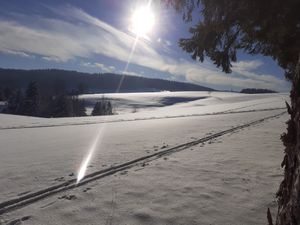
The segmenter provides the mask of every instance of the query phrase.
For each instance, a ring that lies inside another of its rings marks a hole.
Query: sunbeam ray
[[[91,147],[88,152],[88,153],[82,162],[77,176],[77,184],[83,179],[86,173],[87,168],[90,162],[98,144],[101,140],[99,140],[103,137],[103,133],[105,128],[105,123],[100,129]],[[136,37],[133,44],[127,61],[122,73],[122,75],[115,93],[119,93],[121,87],[123,83],[125,77],[125,73],[126,73],[128,69],[135,50],[139,40],[140,36],[139,34],[136,34]],[[147,8],[150,8],[152,0],[149,0],[147,4]]]
[[[82,162],[77,176],[77,184],[84,178],[87,168],[96,149],[98,145],[98,143],[100,143],[103,137],[105,125],[101,126],[93,143],[89,150],[87,155]]]

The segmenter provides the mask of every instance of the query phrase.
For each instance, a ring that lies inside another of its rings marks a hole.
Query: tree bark
[[[285,147],[285,155],[282,164],[281,164],[284,169],[284,178],[281,184],[277,193],[278,201],[278,209],[276,221],[276,225],[300,225],[300,78],[300,53],[299,55],[298,62],[295,68],[294,73],[291,92],[290,91],[291,106],[288,105],[288,111],[291,117],[287,124],[287,132],[282,135],[282,140]]]

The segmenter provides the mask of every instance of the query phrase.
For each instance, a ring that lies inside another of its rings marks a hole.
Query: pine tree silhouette
[[[91,115],[93,116],[106,115],[112,115],[113,113],[113,109],[112,105],[110,101],[105,99],[106,98],[102,98],[101,100],[96,102]]]
[[[21,107],[21,111],[19,113],[24,115],[33,116],[38,116],[39,114],[39,95],[37,86],[36,82],[30,82],[26,90],[25,97],[24,101]]]

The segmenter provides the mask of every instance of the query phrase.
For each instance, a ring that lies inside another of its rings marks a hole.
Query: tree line
[[[258,94],[273,93],[278,93],[275,91],[267,89],[263,89],[249,88],[244,88],[246,89],[242,89],[240,92],[240,93],[249,94]]]
[[[90,93],[112,93],[116,91],[121,81],[123,82],[119,92],[145,92],[162,91],[166,90],[171,91],[213,91],[213,89],[194,84],[158,79],[127,75],[123,75],[110,73],[97,73],[93,74],[73,71],[53,69],[31,70],[9,69],[4,69],[0,68],[0,86],[12,88],[25,88],[30,81],[36,81],[41,89],[42,92],[51,92],[59,91],[66,88],[68,92],[73,92],[77,94]]]
[[[0,89],[0,100],[5,102],[4,108],[2,109],[2,113],[30,116],[51,118],[52,117],[78,117],[87,116],[85,105],[85,101],[77,97],[79,96],[73,93],[69,93],[62,88],[53,92],[56,94],[47,94],[40,91],[37,82],[31,81],[24,92],[22,89],[12,88],[8,88]],[[113,115],[113,107],[110,101],[104,98],[103,98],[96,102],[92,114],[93,116],[104,115]],[[79,90],[74,93],[81,92]]]

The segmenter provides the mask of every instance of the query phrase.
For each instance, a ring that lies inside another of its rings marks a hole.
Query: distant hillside
[[[269,93],[277,93],[277,92],[272,90],[266,89],[258,89],[252,88],[248,88],[246,89],[242,89],[240,93],[250,94],[254,94]]]
[[[102,74],[92,74],[73,71],[60,70],[56,69],[36,70],[0,69],[0,88],[17,88],[24,89],[30,81],[36,81],[40,89],[45,92],[49,91],[50,92],[56,89],[60,89],[64,88],[70,91],[81,89],[80,93],[107,93],[116,91],[122,76],[117,74],[108,73]],[[193,84],[173,81],[158,79],[153,79],[142,77],[127,75],[126,74],[119,92],[141,92],[162,91],[166,90],[171,91],[213,91],[213,89]]]

